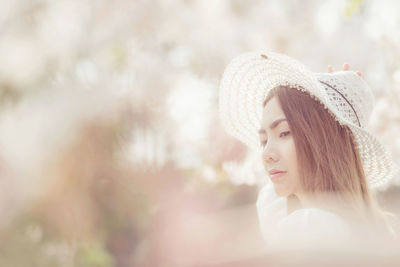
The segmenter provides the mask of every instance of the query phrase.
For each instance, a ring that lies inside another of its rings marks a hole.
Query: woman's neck
[[[339,206],[340,202],[338,197],[337,195],[329,194],[315,194],[317,193],[312,194],[308,194],[296,193],[295,197],[296,196],[298,200],[300,208],[314,208],[329,209],[335,207],[333,206],[338,206],[337,209]]]
[[[338,201],[337,196],[321,194],[301,194],[297,193],[291,195],[287,197],[287,215],[294,211],[299,209],[306,208],[317,208],[332,211],[338,211],[340,201]]]
[[[299,202],[300,207],[301,205],[301,208],[310,208],[317,207],[317,201],[309,195],[298,193],[296,193],[295,198],[296,196]]]

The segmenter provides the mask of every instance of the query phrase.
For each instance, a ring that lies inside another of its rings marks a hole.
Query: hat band
[[[355,110],[351,104],[342,93],[337,90],[332,86],[327,83],[320,80],[318,81],[325,85],[337,92],[342,98],[346,101],[353,111],[357,120],[357,121],[360,128],[361,126],[359,119]]]

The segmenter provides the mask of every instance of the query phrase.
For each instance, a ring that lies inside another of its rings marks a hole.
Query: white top
[[[286,198],[277,196],[273,189],[272,184],[268,184],[260,190],[257,201],[257,209],[261,232],[264,239],[268,245],[274,248],[278,248],[282,246],[285,248],[334,248],[341,247],[353,239],[352,229],[349,223],[336,214],[329,211],[317,208],[303,208],[295,211],[288,215],[286,213]]]

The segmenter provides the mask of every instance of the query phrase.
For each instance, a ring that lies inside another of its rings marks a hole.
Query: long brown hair
[[[326,202],[326,207],[345,217],[375,225],[383,225],[385,221],[377,202],[369,189],[359,153],[356,148],[353,136],[349,128],[338,123],[333,115],[325,109],[321,103],[307,93],[296,89],[284,86],[278,86],[271,91],[263,103],[264,107],[272,97],[277,96],[283,111],[288,121],[295,144],[302,188],[308,195],[328,197],[330,202]],[[287,199],[289,213],[298,208],[301,202],[291,194]]]

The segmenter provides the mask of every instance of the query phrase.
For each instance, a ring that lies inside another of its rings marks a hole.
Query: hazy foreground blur
[[[400,159],[400,2],[393,0],[348,1],[208,0],[101,1],[89,0],[4,0],[0,5],[0,266],[62,266],[103,267],[119,266],[263,266],[292,265],[317,266],[323,262],[338,262],[351,266],[357,262],[369,266],[400,263],[399,256],[394,246],[360,250],[359,254],[317,254],[294,251],[266,251],[259,232],[255,203],[258,189],[268,181],[256,158],[239,143],[226,135],[221,128],[217,117],[218,85],[223,69],[231,58],[245,51],[264,48],[288,54],[302,61],[313,71],[326,71],[328,63],[338,70],[344,62],[350,62],[352,70],[360,70],[373,89],[377,100],[370,128],[387,145],[398,164]],[[387,210],[400,215],[400,176],[387,188],[383,188],[378,194],[380,201]]]

